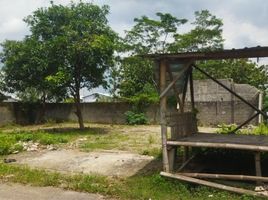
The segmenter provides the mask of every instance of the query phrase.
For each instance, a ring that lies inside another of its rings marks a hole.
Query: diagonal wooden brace
[[[160,99],[164,97],[175,84],[182,76],[184,73],[185,72],[188,70],[191,65],[186,65],[173,80],[164,90],[160,95]]]

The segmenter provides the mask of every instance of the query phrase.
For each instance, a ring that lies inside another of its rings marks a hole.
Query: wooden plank
[[[203,178],[214,179],[231,180],[251,181],[257,181],[268,182],[268,177],[255,176],[239,175],[220,174],[200,173],[181,173],[181,172],[177,174],[179,174],[185,176],[196,178]]]
[[[197,142],[179,141],[167,141],[167,145],[176,146],[184,146],[199,147],[216,148],[234,149],[247,150],[256,151],[260,151],[267,152],[268,150],[268,146],[260,146],[244,144],[223,143],[219,143],[203,142]]]
[[[161,172],[160,175],[165,177],[177,179],[182,181],[186,181],[191,183],[198,184],[206,186],[211,187],[236,193],[249,195],[263,197],[268,197],[268,195],[266,195],[262,193],[258,193],[253,191],[240,188],[239,188],[228,186],[221,184],[215,183],[208,181],[198,179],[181,175],[179,174],[174,174],[165,172]]]
[[[163,170],[169,172],[170,170],[168,154],[167,147],[167,131],[166,112],[166,104],[167,100],[165,96],[162,96],[164,97],[160,99],[160,114],[161,132],[162,146],[163,166]],[[165,88],[166,84],[166,61],[164,60],[163,59],[160,63],[160,91],[163,92]]]

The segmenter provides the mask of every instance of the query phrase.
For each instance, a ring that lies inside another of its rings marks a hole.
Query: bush
[[[233,133],[231,132],[237,128],[237,125],[235,124],[228,124],[230,125],[224,124],[220,124],[222,125],[218,125],[219,130],[217,130],[217,133],[224,134],[228,134]],[[242,132],[239,130],[235,132],[238,133],[236,134],[240,134]]]
[[[127,124],[132,125],[136,125],[147,124],[148,122],[148,120],[144,113],[135,113],[131,111],[129,111],[125,113],[126,117],[126,120]]]

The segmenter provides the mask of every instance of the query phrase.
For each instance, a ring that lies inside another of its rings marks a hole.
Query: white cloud
[[[146,15],[153,17],[156,12],[168,12],[180,18],[185,18],[192,19],[195,10],[207,9],[217,16],[223,19],[224,27],[225,47],[228,48],[237,48],[247,46],[268,45],[268,41],[267,37],[268,31],[268,23],[266,23],[268,16],[268,0],[257,0],[253,1],[249,0],[228,0],[224,1],[220,0],[168,0],[169,1],[161,0],[85,0],[88,2],[92,2],[100,5],[107,4],[110,6],[110,13],[108,17],[113,28],[122,35],[126,29],[130,29],[133,24],[133,19],[142,15]],[[50,4],[50,0],[0,0],[0,43],[5,39],[20,39],[29,33],[27,25],[21,20],[30,14],[39,7],[45,7]],[[62,4],[67,5],[71,0],[53,0],[57,4]],[[184,31],[187,27],[186,25],[182,31]]]

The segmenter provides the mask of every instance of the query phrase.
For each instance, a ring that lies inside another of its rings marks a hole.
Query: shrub
[[[266,125],[263,123],[259,124],[256,128],[253,129],[252,134],[259,135],[268,135],[268,129],[267,125]]]
[[[135,113],[131,111],[127,111],[125,114],[126,116],[126,120],[127,124],[132,125],[136,125],[147,124],[148,122],[148,120],[144,113]]]
[[[222,125],[218,125],[219,130],[217,130],[217,133],[224,134],[226,134],[233,133],[231,132],[237,128],[237,125],[235,124],[228,124],[230,125],[224,124],[220,124]],[[239,130],[235,132],[238,134],[241,134],[241,131]]]

